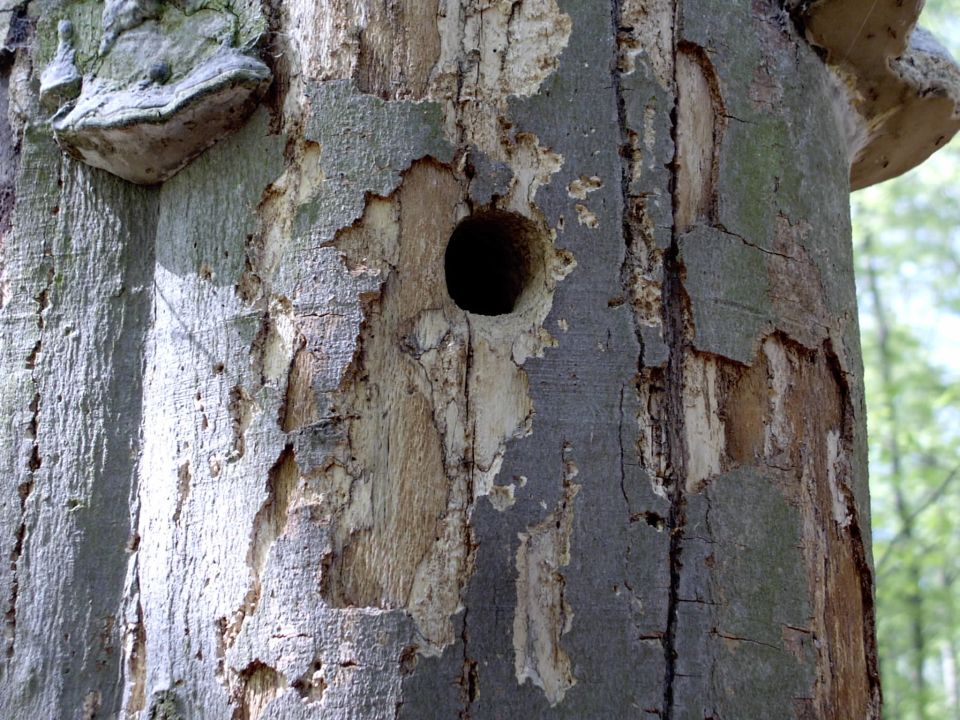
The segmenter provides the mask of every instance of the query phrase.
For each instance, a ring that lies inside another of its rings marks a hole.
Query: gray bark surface
[[[879,718],[862,386],[847,199],[852,158],[830,71],[776,4],[698,0],[285,3],[264,10],[271,33],[259,45],[275,84],[249,121],[160,185],[137,186],[61,153],[38,97],[38,78],[57,45],[58,21],[72,19],[82,71],[94,74],[101,2],[15,7],[28,30],[3,56],[0,192],[13,187],[13,213],[0,201],[0,552],[6,634],[0,666],[0,718],[227,718],[238,720],[429,718]],[[506,237],[519,248],[523,288],[512,312],[495,316],[464,312],[449,295],[444,275],[446,243],[468,215],[483,229],[471,242]],[[160,129],[173,137],[190,130],[175,118]]]

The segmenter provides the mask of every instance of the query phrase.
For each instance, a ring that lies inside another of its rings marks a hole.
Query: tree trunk
[[[6,611],[0,718],[582,718],[872,718],[879,717],[861,368],[848,219],[850,154],[830,72],[785,13],[771,3],[714,0],[291,2],[265,9],[272,88],[244,126],[192,161],[204,123],[173,114],[113,127],[108,141],[61,114],[96,92],[101,35],[101,5],[93,1],[16,8],[4,63],[2,147],[16,161],[12,220],[5,203],[0,226],[0,461],[5,479],[0,507],[0,592]],[[64,155],[53,134],[71,154],[135,180],[149,176],[156,132],[165,163],[185,167],[161,184],[137,185]],[[138,31],[186,33],[168,13],[122,30],[115,48]],[[149,83],[177,82],[182,53],[149,65]],[[84,77],[79,101],[61,78],[72,66]],[[222,111],[200,98],[191,113]]]

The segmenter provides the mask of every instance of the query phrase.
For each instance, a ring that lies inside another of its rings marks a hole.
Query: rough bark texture
[[[774,3],[719,0],[549,0],[358,2],[292,0],[268,9],[274,91],[247,124],[160,186],[138,187],[61,154],[37,102],[30,47],[53,48],[63,6],[43,2],[15,10],[24,43],[3,61],[2,172],[16,164],[15,210],[0,202],[0,464],[0,590],[7,624],[0,670],[0,718],[296,719],[465,718],[878,718],[861,363],[848,221],[849,149],[834,107],[829,70]],[[456,305],[447,242],[465,217],[467,297],[509,296],[505,315],[466,313]]]

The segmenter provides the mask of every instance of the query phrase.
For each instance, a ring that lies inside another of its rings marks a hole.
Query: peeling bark
[[[543,690],[552,707],[563,701],[565,693],[576,683],[569,657],[561,645],[561,636],[569,632],[573,622],[573,612],[563,597],[565,580],[562,569],[570,564],[570,539],[573,527],[574,500],[581,487],[572,481],[579,472],[572,458],[573,448],[565,443],[563,450],[563,495],[556,510],[542,522],[519,535],[520,542],[517,552],[517,606],[514,617],[513,638],[517,682],[521,684],[529,680]]]

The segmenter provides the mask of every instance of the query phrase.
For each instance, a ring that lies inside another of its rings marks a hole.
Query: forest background
[[[960,720],[960,466],[960,168],[960,139],[958,135],[949,145],[909,174],[853,194],[852,203],[860,318],[866,371],[874,548],[877,583],[879,645],[886,717],[890,720]],[[928,0],[920,20],[954,55],[960,58],[960,0]]]

